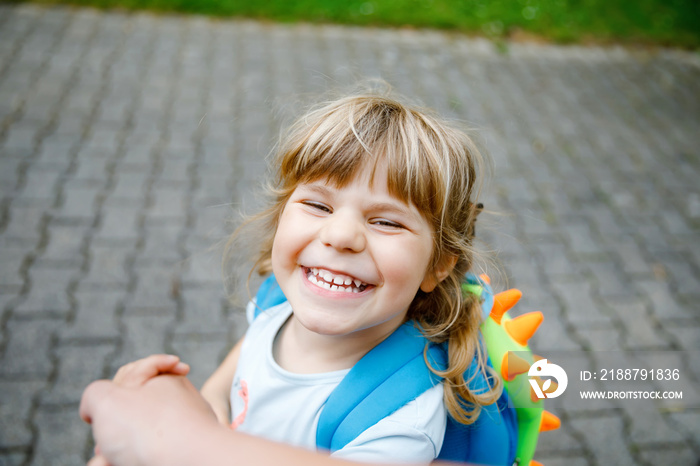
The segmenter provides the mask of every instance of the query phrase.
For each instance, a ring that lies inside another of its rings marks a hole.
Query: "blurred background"
[[[139,10],[172,13],[201,14],[219,17],[240,17],[289,23],[301,22],[416,28],[431,28],[489,37],[496,40],[522,40],[553,41],[561,43],[626,43],[663,45],[696,48],[700,45],[700,6],[693,0],[490,0],[319,0],[248,2],[237,0],[38,0],[30,3],[47,5],[66,4],[132,11]]]
[[[157,352],[175,352],[192,365],[192,381],[200,386],[247,327],[241,311],[245,290],[230,304],[223,288],[220,247],[242,212],[256,208],[267,157],[281,126],[317,95],[370,79],[383,79],[401,93],[475,127],[480,145],[493,159],[494,173],[483,196],[488,212],[480,217],[476,231],[503,271],[493,283],[497,291],[516,285],[525,295],[512,313],[542,310],[546,320],[531,343],[537,353],[579,352],[594,366],[601,351],[612,351],[632,361],[645,351],[672,353],[689,390],[682,404],[600,402],[554,405],[563,428],[542,435],[536,459],[547,465],[696,465],[700,456],[700,404],[696,403],[700,369],[700,55],[700,17],[698,1],[522,1],[267,2],[259,6],[220,2],[22,2],[0,3],[0,465],[73,465],[85,463],[92,449],[89,430],[76,415],[82,389],[93,379],[112,376],[120,364]]]

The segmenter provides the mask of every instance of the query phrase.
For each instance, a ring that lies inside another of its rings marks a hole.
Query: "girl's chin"
[[[302,316],[296,315],[297,323],[300,325],[306,330],[317,335],[332,337],[340,337],[348,334],[353,333],[354,329],[338,323],[337,319],[326,319],[319,316]]]

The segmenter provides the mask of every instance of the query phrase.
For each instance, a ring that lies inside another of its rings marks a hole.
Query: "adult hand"
[[[90,461],[89,466],[132,466],[164,464],[176,464],[172,458],[177,458],[180,464],[188,464],[186,458],[177,451],[178,447],[188,445],[193,432],[202,433],[222,429],[208,404],[189,381],[183,376],[165,375],[149,379],[140,386],[124,387],[109,381],[97,381],[88,386],[83,394],[80,409],[81,418],[92,425],[93,435],[100,452]],[[143,374],[137,370],[130,375]]]

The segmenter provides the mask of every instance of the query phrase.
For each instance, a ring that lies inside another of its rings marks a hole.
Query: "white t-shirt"
[[[295,374],[282,369],[275,361],[273,355],[273,343],[280,329],[292,313],[290,304],[286,302],[262,313],[252,322],[246,334],[231,391],[232,420],[239,431],[269,439],[315,450],[318,419],[327,399],[349,370],[315,374]],[[343,448],[333,453],[332,456],[359,461],[406,462],[430,462],[439,455],[445,431],[447,415],[443,400],[443,384],[438,384],[365,431]]]

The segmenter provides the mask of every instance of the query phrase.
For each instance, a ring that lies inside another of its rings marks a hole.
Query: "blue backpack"
[[[320,415],[316,436],[317,448],[332,452],[341,449],[365,430],[411,401],[439,382],[439,378],[426,365],[424,354],[427,344],[427,358],[435,368],[446,368],[447,354],[446,344],[436,344],[426,339],[411,320],[402,325],[390,336],[370,351],[354,366],[330,395]],[[438,459],[457,462],[496,465],[528,464],[534,451],[534,444],[525,458],[520,458],[517,438],[523,435],[516,411],[510,402],[508,393],[505,389],[496,404],[483,407],[477,420],[471,425],[461,424],[449,417],[443,444]],[[287,300],[272,274],[262,283],[256,296],[256,316],[261,312]],[[494,297],[488,284],[470,275],[466,286],[477,286],[481,295],[482,307],[488,315],[494,305]],[[465,380],[470,380],[470,389],[478,393],[487,390],[490,384],[473,361],[467,370]]]

